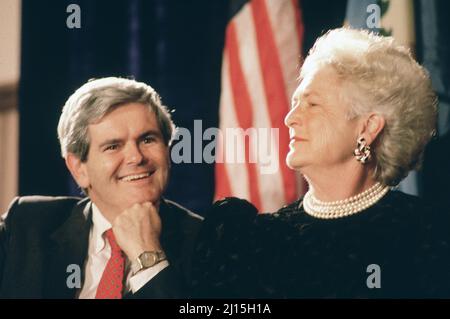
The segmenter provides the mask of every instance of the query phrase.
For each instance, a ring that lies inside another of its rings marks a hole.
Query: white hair
[[[380,114],[385,120],[385,127],[371,146],[375,165],[374,178],[383,184],[393,186],[398,184],[411,170],[419,167],[421,163],[425,146],[433,135],[436,123],[437,109],[437,98],[432,88],[430,78],[426,70],[415,61],[408,49],[396,43],[392,37],[384,37],[375,35],[366,31],[343,28],[330,31],[318,39],[311,50],[303,65],[300,75],[301,79],[306,73],[315,68],[325,66],[332,66],[342,81],[345,89],[343,93],[344,98],[349,102],[350,110],[348,115],[349,119],[373,112]]]

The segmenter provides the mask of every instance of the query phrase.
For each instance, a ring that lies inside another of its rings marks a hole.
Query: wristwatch
[[[133,275],[144,269],[151,267],[164,260],[166,260],[166,256],[164,252],[162,251],[146,251],[142,253],[131,263],[131,268]]]

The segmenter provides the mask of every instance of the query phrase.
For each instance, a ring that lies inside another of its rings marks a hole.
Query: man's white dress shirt
[[[79,294],[79,299],[95,298],[96,292],[104,270],[111,255],[111,248],[109,242],[105,239],[104,234],[112,226],[100,211],[96,205],[92,203],[92,219],[93,225],[90,230],[87,260],[85,264],[85,278],[82,289]],[[125,276],[126,280],[124,287],[123,295],[129,292],[135,293],[160,272],[170,264],[165,260],[149,268],[142,270],[133,276],[130,267],[131,262],[126,258]]]

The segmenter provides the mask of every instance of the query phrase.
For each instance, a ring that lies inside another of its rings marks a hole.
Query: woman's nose
[[[299,107],[298,105],[294,107],[289,111],[284,120],[284,124],[289,127],[296,123],[299,124]]]

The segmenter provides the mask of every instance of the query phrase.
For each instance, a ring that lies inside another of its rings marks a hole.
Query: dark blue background
[[[56,128],[62,106],[70,94],[90,78],[108,76],[132,76],[153,86],[162,96],[164,104],[175,110],[173,118],[177,126],[192,129],[195,118],[203,120],[203,128],[218,126],[218,109],[220,93],[220,72],[225,29],[230,14],[242,1],[210,0],[142,0],[118,1],[90,0],[79,1],[22,0],[22,46],[20,90],[20,152],[19,195],[37,194],[56,195],[79,194],[60,156]],[[207,164],[178,164],[172,166],[171,177],[166,196],[202,214],[212,201],[214,190],[214,166]],[[327,29],[341,26],[345,15],[346,1],[306,1],[302,2],[305,29],[304,54],[309,49],[317,36]],[[66,27],[66,7],[73,2],[81,7],[81,29],[70,29]]]

